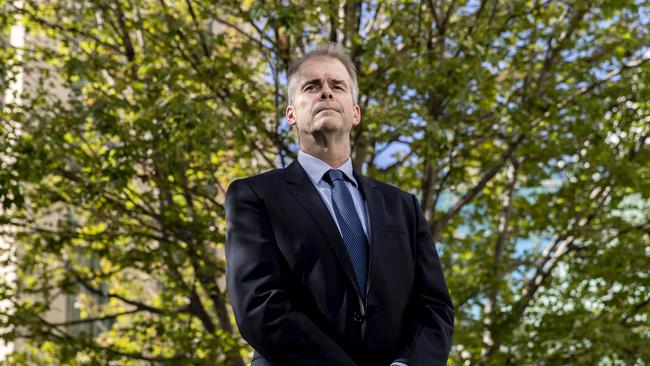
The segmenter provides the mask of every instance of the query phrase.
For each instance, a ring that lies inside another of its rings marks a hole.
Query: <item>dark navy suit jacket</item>
[[[317,366],[388,365],[398,358],[410,366],[445,365],[450,348],[453,329],[453,307],[428,225],[414,196],[389,185],[353,172],[367,204],[371,234],[367,288],[360,289],[337,226],[313,184],[298,162],[294,162],[285,168],[232,182],[226,194],[226,210],[227,226],[226,249],[227,266],[226,277],[232,306],[241,335],[256,350],[252,366]],[[364,302],[360,295],[362,291],[366,294]]]

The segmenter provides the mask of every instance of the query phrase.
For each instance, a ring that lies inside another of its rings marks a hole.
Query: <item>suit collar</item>
[[[285,178],[289,183],[296,184],[302,184],[309,183],[310,178],[305,170],[301,165],[298,160],[295,160],[285,168]],[[376,189],[376,183],[371,179],[362,175],[355,170],[352,170],[352,176],[360,188],[366,200],[369,198],[366,194]]]
[[[314,184],[318,184],[325,173],[331,169],[335,169],[325,162],[314,156],[299,150],[297,160],[308,175]],[[357,188],[358,184],[354,175],[351,159],[349,158],[344,164],[337,168],[339,170],[348,177]]]

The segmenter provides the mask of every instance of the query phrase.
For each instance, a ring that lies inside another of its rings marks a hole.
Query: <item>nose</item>
[[[321,90],[320,97],[319,99],[322,101],[323,100],[333,99],[333,93],[331,89],[325,82]]]

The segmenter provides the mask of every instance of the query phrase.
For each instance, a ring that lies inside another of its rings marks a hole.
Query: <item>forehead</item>
[[[301,81],[305,81],[315,79],[331,78],[341,80],[347,81],[350,77],[345,67],[342,62],[335,58],[327,57],[315,57],[304,62],[300,67],[297,75]]]

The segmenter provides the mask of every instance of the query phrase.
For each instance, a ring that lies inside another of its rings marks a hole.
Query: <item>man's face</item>
[[[326,57],[311,58],[302,64],[295,76],[296,87],[293,104],[288,106],[286,110],[286,116],[289,124],[296,127],[301,134],[326,133],[338,132],[344,134],[348,134],[352,127],[360,122],[360,107],[354,104],[350,82],[350,77],[344,65],[338,59]]]

